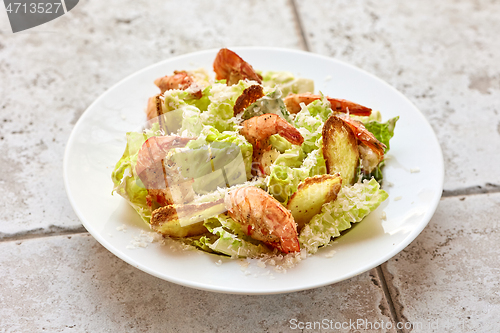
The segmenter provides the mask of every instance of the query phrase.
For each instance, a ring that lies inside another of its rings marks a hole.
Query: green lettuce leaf
[[[233,118],[234,112],[233,108],[236,101],[246,88],[253,84],[246,80],[241,80],[238,84],[229,86],[223,83],[215,83],[207,89],[207,95],[210,102],[207,108],[207,111],[201,114],[201,120],[203,124],[212,126],[220,132],[227,131],[232,131],[236,130],[236,123],[230,120]]]
[[[306,249],[309,253],[316,253],[319,247],[327,245],[333,237],[340,237],[340,232],[351,227],[351,223],[359,222],[380,205],[388,196],[387,192],[380,189],[380,184],[374,179],[369,180],[371,181],[366,180],[361,183],[357,183],[352,186],[343,186],[335,201],[323,205],[321,212],[313,217],[310,222],[302,230],[299,236],[299,241],[302,247]]]
[[[206,220],[204,224],[211,233],[217,236],[217,238],[209,237],[202,237],[193,244],[204,250],[208,250],[235,258],[258,257],[264,254],[273,252],[261,243],[245,235],[237,223],[229,217],[223,214],[213,218]]]
[[[199,239],[195,239],[192,243],[193,246],[197,247],[201,250],[205,252],[212,253],[217,253],[211,249],[210,246],[216,239],[215,235],[214,237],[201,236]]]
[[[332,111],[330,102],[321,94],[322,98],[320,100],[316,100],[311,103],[307,105],[307,110],[309,114],[313,117],[319,118],[323,123],[332,115],[333,111]]]
[[[176,169],[181,172],[182,176],[187,179],[193,179],[192,189],[198,194],[207,194],[214,191],[218,188],[223,188],[243,183],[247,181],[247,174],[246,167],[249,163],[244,161],[241,146],[227,141],[215,141],[213,142],[207,142],[204,146],[193,148],[181,148],[173,150],[169,155],[169,160],[176,164]]]
[[[266,183],[269,193],[279,201],[285,205],[291,196],[295,192],[302,181],[308,177],[326,173],[326,167],[325,162],[320,148],[310,153],[304,158],[305,155],[300,147],[288,151],[277,158],[274,164],[270,166],[270,175],[266,177]],[[280,158],[284,155],[284,158]]]
[[[235,131],[229,131],[219,132],[214,126],[203,126],[203,127],[197,139],[191,141],[186,145],[186,149],[197,149],[209,145],[212,143],[218,143],[218,145],[212,144],[211,147],[218,149],[222,149],[223,146],[228,149],[231,147],[239,147],[245,167],[247,180],[252,178],[251,172],[253,148],[251,144],[241,135]],[[223,155],[220,154],[221,160]],[[235,151],[231,150],[233,154]],[[217,164],[217,161],[213,162]]]
[[[327,173],[326,166],[326,162],[324,158],[322,148],[321,149],[322,142],[319,149],[313,151],[307,155],[302,166],[303,168],[307,168],[309,171],[309,178],[317,175],[322,175]]]
[[[374,121],[381,122],[382,120],[382,116],[379,110],[372,110],[371,114],[368,116],[358,116],[351,114],[350,113],[350,117],[361,122],[366,123],[370,121]]]
[[[176,109],[175,105],[176,101],[181,100],[185,103],[191,105],[195,107],[201,111],[207,111],[208,106],[210,103],[209,97],[210,91],[210,75],[203,67],[198,69],[187,72],[194,77],[197,84],[202,90],[202,98],[196,98],[193,94],[191,89],[183,90],[174,89],[165,91],[164,96],[166,101],[164,104],[164,112],[172,111]]]
[[[200,118],[201,111],[198,106],[200,100],[194,98],[191,93],[183,90],[168,90],[164,92],[163,114],[159,117],[148,122],[159,126],[160,117],[162,121],[161,123],[162,129],[166,135],[172,134],[176,134],[189,137],[194,137],[198,135],[203,127]]]
[[[269,137],[269,141],[272,147],[273,148],[282,153],[283,153],[287,150],[291,149],[293,146],[288,140],[278,134],[276,134]]]
[[[393,118],[392,118],[387,121],[383,123],[374,120],[366,122],[364,124],[367,130],[371,132],[379,141],[386,145],[385,153],[389,152],[390,146],[390,140],[394,135],[394,131],[396,123],[400,117],[398,116]]]
[[[294,94],[300,94],[310,92],[314,92],[314,81],[310,79],[300,78],[295,78],[293,74],[289,72],[283,71],[267,71],[261,73],[263,80],[263,85],[267,87],[273,88],[278,87],[282,92],[284,97],[291,93]]]
[[[330,103],[324,97],[323,99],[314,101],[301,110],[296,116],[294,122],[295,127],[298,129],[304,138],[304,142],[301,146],[305,153],[309,153],[314,150],[318,149],[321,145],[322,135],[322,130],[324,123],[333,112],[330,107]]]
[[[379,141],[386,145],[385,154],[390,150],[390,141],[394,135],[394,131],[396,123],[400,116],[389,119],[387,122],[383,123],[375,120],[371,120],[364,123],[366,129],[370,131],[375,137]],[[385,165],[385,160],[382,160],[377,166],[370,174],[364,174],[359,167],[358,176],[361,180],[374,178],[380,183],[383,179],[383,175],[382,170]]]
[[[148,131],[145,133],[131,132],[127,133],[127,146],[120,160],[118,161],[112,174],[112,178],[114,185],[112,193],[116,192],[121,196],[126,199],[129,203],[137,212],[145,222],[150,223],[151,213],[146,201],[146,197],[148,193],[141,181],[135,174],[135,166],[137,162],[137,158],[138,152],[146,140],[158,133],[154,131]]]
[[[295,145],[289,149],[284,152],[277,157],[274,163],[274,164],[279,165],[283,165],[288,166],[293,168],[297,168],[301,167],[303,161],[306,156],[301,147],[302,146]]]
[[[309,174],[309,170],[302,168],[292,168],[287,166],[281,165],[277,165],[273,164],[270,168],[271,171],[269,176],[267,176],[267,180],[266,184],[269,192],[272,196],[285,205],[288,201],[289,197],[296,191],[300,182],[307,178]]]
[[[179,90],[175,89],[171,90],[166,90],[164,93],[164,97],[165,101],[163,106],[164,108],[164,112],[172,111],[177,109],[180,103],[187,104],[193,106],[202,111],[206,111],[210,101],[208,96],[210,91],[210,86],[202,90],[202,98],[196,98],[192,93],[187,90]]]
[[[291,118],[282,98],[282,92],[277,88],[272,92],[259,99],[248,107],[243,113],[242,118],[246,120],[252,118],[252,117],[270,113],[279,115],[287,121],[291,123]]]

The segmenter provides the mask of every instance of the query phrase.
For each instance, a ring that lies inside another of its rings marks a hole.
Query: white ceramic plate
[[[239,261],[227,259],[197,251],[176,251],[159,243],[153,243],[144,248],[127,248],[142,230],[151,231],[120,195],[111,195],[113,186],[110,176],[126,145],[125,132],[139,129],[145,120],[144,110],[148,98],[158,92],[152,81],[156,78],[179,70],[203,67],[211,71],[213,59],[218,50],[203,51],[169,59],[144,69],[126,78],[107,91],[88,108],[76,124],[66,147],[64,163],[64,177],[67,194],[76,213],[88,231],[107,249],[128,263],[150,274],[171,282],[190,287],[218,292],[248,294],[267,294],[297,291],[323,286],[344,280],[373,268],[388,260],[407,246],[421,232],[433,215],[442,193],[444,171],[442,153],[434,132],[419,110],[403,95],[381,80],[362,70],[334,59],[301,51],[271,48],[231,48],[258,70],[287,70],[299,76],[314,79],[317,90],[333,97],[348,99],[382,112],[383,120],[400,115],[384,172],[386,180],[394,185],[384,189],[391,195],[380,207],[331,246],[306,259],[285,273],[279,273],[268,267],[263,268],[251,264],[245,271]],[[387,218],[381,218],[384,211]]]

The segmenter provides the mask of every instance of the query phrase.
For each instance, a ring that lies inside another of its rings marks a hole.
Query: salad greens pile
[[[223,81],[210,82],[207,75],[203,86],[201,98],[194,98],[188,90],[168,90],[164,92],[163,110],[166,117],[165,128],[161,129],[158,122],[149,124],[142,132],[127,132],[127,146],[112,175],[114,191],[126,199],[146,223],[150,222],[152,212],[147,202],[148,191],[135,172],[139,150],[147,139],[156,136],[171,134],[193,138],[183,149],[174,149],[171,158],[179,164],[186,164],[184,177],[195,179],[193,187],[196,194],[192,201],[196,203],[208,202],[222,199],[229,190],[250,184],[262,188],[285,206],[300,185],[306,178],[327,173],[322,148],[323,143],[322,132],[323,124],[333,113],[328,100],[324,98],[302,106],[302,110],[294,115],[289,114],[283,102],[283,97],[291,93],[303,93],[315,90],[313,80],[297,78],[287,72],[262,72],[265,96],[246,108],[245,112],[235,117],[233,113],[235,102],[244,90],[257,82],[242,80],[237,84],[229,86]],[[389,196],[381,187],[383,160],[369,175],[359,170],[355,185],[344,184],[334,201],[324,204],[321,210],[299,233],[300,248],[312,254],[327,244],[354,223],[359,222],[379,206]],[[251,172],[253,146],[239,133],[241,120],[267,113],[278,114],[300,131],[304,141],[302,145],[293,145],[277,134],[269,138],[274,154],[265,177],[254,177]],[[256,257],[274,252],[261,242],[250,237],[243,232],[239,224],[226,214],[220,214],[206,219],[203,223],[208,232],[202,235],[184,240],[204,251],[235,257]],[[352,117],[362,122],[372,134],[390,150],[389,140],[393,137],[397,117],[382,123],[379,111],[367,117]],[[218,160],[217,156],[234,156],[235,164],[229,167],[222,165],[226,159]],[[223,183],[218,176],[210,177],[214,168],[223,168]]]

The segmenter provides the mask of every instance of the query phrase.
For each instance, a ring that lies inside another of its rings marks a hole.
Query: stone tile
[[[128,75],[144,67],[170,57],[204,49],[242,45],[257,45],[302,48],[301,37],[294,19],[293,9],[287,0],[269,2],[257,1],[246,2],[232,1],[189,2],[177,0],[163,1],[94,1],[81,1],[71,12],[55,20],[24,32],[12,34],[5,15],[0,26],[0,140],[0,189],[2,196],[0,203],[0,238],[7,235],[40,229],[39,232],[78,228],[80,224],[67,200],[61,175],[64,148],[73,126],[85,109],[104,91]]]
[[[489,194],[447,198],[443,199],[429,225],[417,239],[403,251],[385,264],[383,268],[397,312],[403,323],[413,323],[415,329],[411,332],[496,332],[500,326],[500,242],[500,194]]]
[[[383,322],[386,328],[391,319],[380,281],[375,270],[334,285],[307,291],[279,295],[257,296],[229,295],[195,290],[170,283],[151,276],[125,263],[110,253],[86,233],[69,236],[58,236],[0,243],[0,267],[0,327],[5,331],[44,332],[210,332],[290,332],[298,331],[299,322],[310,322],[326,320],[334,323],[355,323],[359,320],[377,325]],[[316,328],[302,330],[306,332],[320,331]],[[365,332],[378,332],[381,330],[361,330]],[[393,328],[386,332],[396,332]]]
[[[376,75],[395,87],[408,97],[426,116],[436,133],[444,153],[445,165],[445,189],[449,190],[480,185],[484,186],[489,183],[500,184],[500,169],[491,166],[499,163],[500,140],[500,66],[500,40],[497,33],[500,29],[500,22],[494,14],[500,12],[500,3],[493,1],[461,1],[451,0],[437,1],[427,0],[410,2],[383,0],[363,1],[365,0],[327,2],[319,0],[297,1],[303,27],[311,51],[334,57],[362,68]]]

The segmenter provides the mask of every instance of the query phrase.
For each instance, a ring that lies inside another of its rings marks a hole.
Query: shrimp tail
[[[295,145],[301,145],[304,141],[304,139],[300,132],[297,129],[286,122],[278,122],[277,129],[277,134],[278,134],[286,139],[286,140]]]
[[[356,103],[343,99],[338,99],[327,97],[327,100],[330,102],[332,110],[334,111],[353,114],[359,116],[367,116],[371,115],[372,109],[366,107]]]
[[[325,96],[326,99],[330,102],[332,110],[337,112],[348,113],[360,116],[369,116],[371,113],[371,109],[356,103],[343,99],[338,99]],[[284,100],[285,105],[288,111],[293,114],[297,113],[301,111],[301,103],[307,105],[311,103],[316,100],[320,100],[323,96],[314,94],[307,93],[302,94],[292,94],[286,97]]]
[[[378,141],[374,141],[376,142],[365,142],[363,143],[369,147],[380,156],[383,156],[386,148],[386,145]]]
[[[294,145],[301,145],[304,141],[304,139],[298,130],[284,119],[278,115],[274,114],[265,114],[253,117],[243,122],[243,127],[239,132],[253,145],[253,162],[252,173],[261,175],[265,174],[262,164],[263,154],[272,149],[269,140],[270,135],[278,134]]]
[[[213,64],[214,71],[216,74],[216,80],[226,80],[227,85],[232,85],[236,84],[241,80],[246,79],[256,81],[260,84],[262,83],[262,78],[255,71],[252,66],[245,61],[234,52],[226,48],[222,48],[217,54]]]
[[[280,241],[280,250],[285,253],[299,252],[300,250],[300,244],[298,238],[281,238]]]
[[[374,135],[366,129],[362,122],[353,119],[347,115],[343,115],[341,118],[351,129],[355,135],[356,138],[375,152],[379,157],[380,161],[383,159],[386,146],[385,144],[376,139]]]
[[[252,186],[248,186],[231,191],[228,193],[224,201],[229,215],[233,220],[241,225],[241,229],[245,234],[285,253],[296,252],[300,251],[300,245],[298,239],[296,224],[291,213],[284,207],[273,197],[262,189]]]

